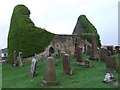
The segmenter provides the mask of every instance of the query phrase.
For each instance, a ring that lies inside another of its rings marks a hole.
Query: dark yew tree
[[[13,51],[22,52],[22,57],[25,58],[23,57],[28,57],[32,56],[36,53],[40,53],[44,51],[45,49],[50,43],[54,37],[54,34],[49,32],[44,29],[36,27],[34,23],[31,21],[30,16],[30,10],[24,5],[18,5],[14,7],[13,13],[11,19],[9,32],[8,37],[8,62],[11,63],[12,63],[13,59]]]

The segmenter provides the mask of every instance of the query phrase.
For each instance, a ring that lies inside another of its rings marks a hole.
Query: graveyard
[[[52,86],[44,86],[42,83],[42,81],[44,77],[44,67],[45,69],[44,63],[43,61],[39,61],[37,67],[37,75],[34,77],[28,77],[29,70],[30,66],[30,62],[24,63],[24,67],[18,68],[20,67],[15,68],[10,65],[11,64],[6,64],[2,66],[3,71],[4,69],[2,76],[3,74],[2,82],[3,88],[116,88],[118,87],[112,84],[113,83],[105,84],[107,83],[102,83],[103,78],[104,80],[105,72],[105,62],[92,61],[93,67],[89,68],[84,67],[82,66],[76,65],[74,56],[73,58],[72,56],[71,64],[73,72],[73,75],[69,76],[64,74],[62,66],[62,62],[61,58],[57,58],[56,61],[56,67],[55,65],[56,73],[56,80],[58,81],[58,85]],[[83,59],[88,58],[88,56],[84,54]],[[118,75],[115,71],[114,73],[115,77],[118,77]]]
[[[60,34],[62,35],[52,33],[44,29],[35,26],[35,25],[29,17],[30,15],[30,10],[24,5],[18,5],[14,8],[13,13],[11,19],[10,28],[8,36],[8,51],[7,62],[2,64],[2,88],[118,88],[119,83],[120,83],[118,78],[119,68],[119,62],[120,58],[119,56],[120,50],[120,46],[104,46],[104,48],[101,44],[100,37],[96,29],[87,18],[85,15],[80,15],[77,22],[72,34],[70,35]],[[112,76],[106,76],[106,74],[110,74]]]

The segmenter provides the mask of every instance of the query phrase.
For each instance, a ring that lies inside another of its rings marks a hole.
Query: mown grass
[[[45,63],[43,61],[39,61],[37,65],[37,76],[35,77],[28,77],[28,75],[30,68],[30,62],[24,63],[24,67],[16,67],[18,68],[13,67],[9,64],[3,64],[2,67],[2,87],[5,88],[116,88],[118,87],[110,83],[109,84],[103,83],[102,82],[103,78],[104,80],[105,72],[105,62],[92,61],[93,67],[91,68],[84,68],[86,67],[76,65],[75,61],[76,61],[74,57],[72,57],[71,62],[71,66],[73,71],[73,75],[71,76],[65,75],[63,72],[62,62],[61,58],[56,58],[56,78],[59,83],[57,86],[45,86],[41,83],[44,77],[44,67]],[[87,59],[88,57],[87,55],[84,55],[83,57],[84,61],[86,57]],[[114,74],[116,78],[118,77],[117,73],[114,73]]]

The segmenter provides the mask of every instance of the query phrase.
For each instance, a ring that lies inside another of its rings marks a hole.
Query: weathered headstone
[[[83,62],[82,59],[82,47],[77,46],[76,49],[76,62]]]
[[[37,59],[34,57],[33,56],[31,63],[31,67],[29,75],[32,77],[34,77],[36,74],[37,63]]]
[[[120,46],[115,46],[116,52],[119,53],[120,53]]]
[[[108,50],[103,48],[100,48],[100,60],[101,60],[105,61],[106,59]]]
[[[17,54],[15,50],[13,53],[13,57],[14,61],[13,62],[13,66],[18,66],[17,58]]]
[[[96,56],[98,56],[97,53],[98,55],[97,50],[96,37],[97,36],[93,34],[92,37],[92,54],[90,55],[90,59],[94,60],[97,59],[99,58]]]
[[[117,61],[116,60],[115,56],[109,56],[109,54],[106,58],[106,68],[109,72],[109,70],[112,71],[118,71]]]
[[[82,47],[78,46],[76,48],[76,63],[79,65],[84,65],[84,63],[82,59]]]
[[[87,47],[87,54],[90,55],[90,48],[92,47],[88,46]]]
[[[63,67],[64,73],[68,75],[72,75],[72,72],[70,62],[70,56],[68,54],[64,54],[63,57],[63,61],[62,59],[63,63]]]
[[[17,60],[19,64],[19,66],[23,66],[22,59],[22,55],[21,57],[22,52],[19,52],[19,57],[18,55]]]
[[[107,50],[111,51],[112,56],[113,54],[113,46],[107,46]]]
[[[55,66],[55,59],[53,57],[49,57],[46,59],[45,66],[45,74],[43,82],[45,85],[55,85],[59,82],[56,81]]]

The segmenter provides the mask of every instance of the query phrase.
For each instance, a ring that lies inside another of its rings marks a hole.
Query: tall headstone
[[[107,46],[107,50],[111,51],[112,56],[113,54],[113,46]]]
[[[31,63],[31,67],[29,75],[32,77],[34,77],[36,74],[37,63],[37,59],[34,57],[33,56]]]
[[[62,62],[63,60],[63,67],[64,73],[68,75],[72,75],[72,73],[70,61],[70,56],[68,54],[64,54],[63,57]]]
[[[90,55],[90,52],[91,46],[87,46],[87,54]]]
[[[106,59],[108,50],[103,48],[100,48],[100,60],[105,61]]]
[[[82,59],[82,47],[77,46],[76,49],[76,62],[83,62]]]
[[[117,61],[116,60],[115,56],[111,56],[109,54],[106,58],[106,69],[110,71],[118,71]]]
[[[18,66],[17,57],[17,52],[15,50],[13,53],[13,57],[14,61],[13,62],[13,66]]]
[[[90,55],[90,59],[94,60],[97,59],[99,58],[96,56],[98,56],[97,53],[98,55],[97,50],[96,37],[97,36],[93,34],[92,37],[92,55]]]
[[[17,58],[18,63],[19,61],[19,66],[23,66],[22,59],[22,55],[21,57],[22,52],[19,52],[19,56]]]
[[[55,66],[55,61],[54,57],[49,57],[46,59],[45,66],[45,74],[43,82],[45,85],[55,85],[59,82],[56,81]]]

